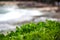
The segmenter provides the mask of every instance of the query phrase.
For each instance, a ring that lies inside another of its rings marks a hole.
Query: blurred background
[[[9,6],[9,4],[14,5],[18,5],[20,7],[30,7],[33,8],[31,7],[35,8],[34,7],[38,8],[42,8],[42,10],[46,10],[48,9],[48,11],[53,10],[57,12],[60,10],[60,0],[0,0],[0,5],[4,5],[8,4]],[[44,9],[43,8],[44,6]],[[45,9],[45,8],[46,8],[47,9]]]
[[[18,24],[19,27],[20,25],[25,23],[34,22],[45,21],[47,19],[53,20],[57,20],[60,21],[60,0],[0,0],[0,31],[2,31],[2,32],[6,30],[9,31],[7,30],[11,31],[9,30],[14,30]]]

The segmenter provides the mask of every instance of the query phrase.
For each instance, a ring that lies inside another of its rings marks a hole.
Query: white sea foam
[[[15,6],[3,6],[3,7],[0,7],[0,10],[2,10],[2,13],[0,12],[0,30],[9,30],[9,29],[15,29],[15,25],[14,26],[11,25],[10,24],[12,24],[12,23],[14,24],[14,23],[17,23],[17,22],[24,22],[24,21],[29,21],[33,19],[33,16],[39,16],[44,14],[41,13],[40,11],[37,10],[31,10],[31,9],[16,9],[16,7]],[[10,23],[9,25],[8,23]],[[5,12],[6,12],[6,13]],[[2,14],[3,13],[3,14]]]
[[[16,9],[16,8],[12,6],[13,7],[7,6],[9,7],[2,7],[4,8],[2,12],[4,12],[4,10],[9,12],[1,14],[0,15],[0,21],[6,21],[19,18],[22,19],[23,15],[25,19],[25,16],[30,17],[43,15],[43,13],[38,10],[35,10],[31,9],[33,10],[29,9]],[[1,9],[0,8],[0,10],[1,10]],[[29,17],[29,19],[30,19],[30,18]]]
[[[0,10],[2,10],[2,13],[0,13],[0,31],[3,30],[5,31],[5,30],[9,30],[10,29],[11,30],[11,29],[15,29],[16,28],[16,25],[11,25],[17,23],[18,22],[22,23],[22,22],[24,22],[24,21],[30,21],[33,20],[34,16],[41,16],[41,15],[45,15],[45,13],[40,12],[39,10],[35,10],[35,9],[16,9],[17,7],[14,6],[9,6],[9,5],[7,6],[0,7]],[[41,20],[43,21],[50,18],[45,18],[45,17],[37,18],[34,20],[35,22],[41,21]],[[2,14],[3,13],[3,14]],[[49,14],[48,14],[49,15]],[[51,19],[51,18],[50,19]]]

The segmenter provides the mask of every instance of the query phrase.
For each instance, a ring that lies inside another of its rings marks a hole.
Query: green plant
[[[16,27],[16,31],[14,32],[12,31],[5,36],[6,35],[0,34],[0,40],[60,40],[60,22],[48,20],[46,22],[42,22],[34,23],[33,22],[31,23],[23,24],[22,26],[18,27]]]

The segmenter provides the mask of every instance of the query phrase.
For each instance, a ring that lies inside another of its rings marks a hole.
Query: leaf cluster
[[[60,22],[48,20],[45,22],[43,22],[33,23],[34,22],[30,23],[24,24],[21,26],[20,27],[16,27],[16,31],[14,31],[16,32],[12,31],[6,35],[2,34],[0,34],[0,40],[60,40]]]

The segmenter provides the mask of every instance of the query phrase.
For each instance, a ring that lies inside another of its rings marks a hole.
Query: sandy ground
[[[33,2],[31,1],[30,3],[29,1],[27,2],[19,1],[21,2],[15,1],[10,2],[12,1],[8,1],[4,2],[6,1],[1,1],[0,4],[5,5],[16,5],[24,7],[28,7],[37,8],[40,10],[49,10],[47,11],[52,10],[57,10],[59,8],[55,6],[54,7],[50,5],[41,3]]]

